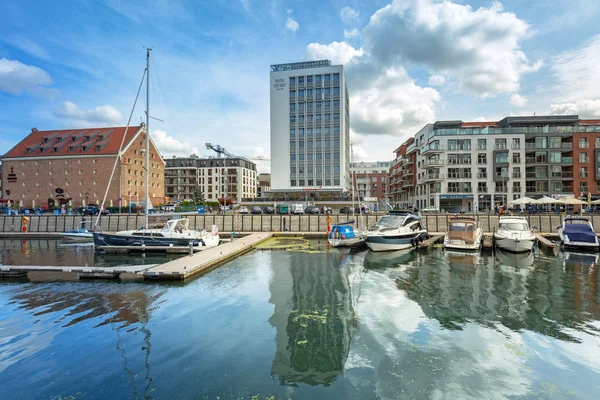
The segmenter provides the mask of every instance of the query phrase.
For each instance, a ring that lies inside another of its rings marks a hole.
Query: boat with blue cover
[[[364,232],[353,228],[354,220],[350,220],[339,224],[333,225],[328,235],[328,243],[334,247],[355,247],[363,244],[365,239]]]
[[[565,248],[569,248],[597,250],[600,246],[598,239],[591,222],[588,218],[582,217],[568,217],[563,219],[561,226],[558,227],[558,231],[561,241],[561,246]]]
[[[387,251],[400,250],[415,247],[421,242],[428,238],[428,233],[421,223],[421,218],[419,214],[409,211],[390,211],[377,221],[376,225],[370,228],[367,233],[366,240],[367,246],[373,251]]]

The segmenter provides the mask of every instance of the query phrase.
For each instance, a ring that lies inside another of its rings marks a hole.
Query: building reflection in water
[[[82,323],[95,320],[94,328],[110,325],[113,334],[114,346],[123,361],[123,368],[132,383],[133,398],[150,398],[152,379],[149,359],[151,352],[151,332],[147,325],[151,318],[151,313],[163,292],[139,285],[96,285],[90,282],[83,285],[76,283],[66,283],[51,285],[18,286],[8,303],[13,307],[20,310],[14,321],[6,320],[1,328],[0,342],[4,342],[0,348],[0,353],[12,355],[0,360],[0,373],[16,363],[44,350],[51,345],[54,337],[59,334],[61,329],[88,330],[89,326],[79,327]],[[136,330],[142,333],[142,342],[135,343],[132,348],[131,338]],[[123,344],[126,336],[128,345]],[[76,330],[70,334],[78,335]],[[138,354],[141,347],[143,354]],[[61,328],[56,329],[57,323]]]
[[[462,254],[441,251],[429,255],[418,263],[418,267],[408,269],[403,276],[396,278],[397,287],[405,292],[409,298],[417,303],[429,318],[436,318],[446,329],[462,329],[465,322],[476,322],[482,325],[493,327],[497,322],[515,331],[530,330],[563,340],[576,341],[563,327],[581,329],[589,319],[600,320],[598,284],[598,255],[581,255],[565,253],[557,258],[547,258],[539,254],[517,254],[498,252],[494,255]]]
[[[311,385],[329,385],[342,373],[350,348],[352,333],[356,325],[350,280],[352,254],[331,250],[324,258],[323,254],[289,253],[287,262],[274,268],[270,284],[270,301],[274,306],[274,312],[269,321],[272,326],[276,328],[276,352],[272,365],[272,374],[278,376],[282,385],[292,385],[296,383],[305,383]]]

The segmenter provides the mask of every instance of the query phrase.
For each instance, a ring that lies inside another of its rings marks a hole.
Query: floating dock
[[[117,278],[122,274],[139,274],[148,269],[155,267],[158,264],[152,264],[148,265],[138,265],[111,267],[70,266],[36,266],[8,265],[0,266],[0,278],[19,278],[26,277],[29,272],[57,272],[76,273],[79,278],[106,278],[110,279]]]
[[[143,272],[144,277],[151,279],[171,279],[184,280],[196,275],[205,273],[234,258],[252,250],[257,245],[273,236],[273,233],[266,233],[255,233],[235,239],[233,241],[214,247],[209,248],[198,253],[156,266]]]
[[[183,254],[199,252],[204,250],[204,247],[200,246],[95,246],[95,250],[111,254],[119,254],[138,253],[155,252],[168,253]]]
[[[428,239],[425,240],[418,245],[418,248],[423,249],[429,249],[435,244],[442,240],[443,240],[444,236],[443,234],[437,234],[433,236],[432,236]]]

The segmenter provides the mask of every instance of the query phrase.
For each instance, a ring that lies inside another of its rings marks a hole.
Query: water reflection
[[[18,240],[6,239],[0,241],[0,265],[59,266],[102,266],[135,265],[162,263],[181,257],[183,255],[171,254],[159,254],[153,253],[134,255],[121,255],[96,253],[92,243],[71,243],[53,239],[43,240]]]
[[[5,290],[0,300],[0,304],[4,303],[0,312],[0,373],[16,385],[28,385],[31,379],[35,382],[36,376],[46,376],[43,369],[47,368],[45,357],[56,357],[60,359],[69,353],[74,362],[88,363],[87,355],[97,354],[98,350],[89,347],[87,352],[72,354],[83,337],[93,336],[95,328],[109,326],[112,333],[95,339],[94,343],[85,341],[85,345],[97,346],[105,355],[107,350],[116,349],[122,362],[122,367],[130,381],[134,398],[148,397],[152,382],[149,359],[151,352],[151,332],[148,326],[152,311],[157,305],[162,294],[160,289],[151,289],[144,285],[109,285],[90,282],[84,284],[68,283],[40,285],[34,284],[13,284],[14,290]],[[58,338],[64,334],[70,338],[64,349],[56,345],[64,340]],[[95,360],[99,369],[104,361],[100,358]],[[48,347],[56,350],[48,352]],[[38,388],[45,391],[49,388]]]
[[[514,331],[531,330],[563,340],[576,340],[564,327],[579,329],[590,319],[600,320],[597,263],[597,257],[581,255],[566,254],[564,259],[546,258],[541,255],[498,252],[493,256],[458,255],[448,252],[441,259],[440,251],[421,258],[418,267],[407,269],[403,275],[396,277],[397,287],[420,306],[426,315],[437,320],[447,329],[462,329],[469,320],[492,328],[497,322]]]
[[[378,252],[368,251],[364,258],[364,267],[370,269],[375,269],[395,267],[409,263],[417,258],[417,252],[410,249],[402,250],[386,252]]]
[[[271,296],[269,302],[274,305],[274,311],[269,320],[270,324],[276,328],[276,353],[273,360],[271,373],[279,377],[281,385],[293,385],[297,383],[305,383],[311,385],[329,385],[342,373],[349,351],[352,333],[356,323],[350,284],[351,269],[343,264],[351,262],[353,254],[332,250],[324,258],[322,254],[305,254],[301,257],[295,256],[288,257],[289,263],[285,263],[274,268],[269,287]]]

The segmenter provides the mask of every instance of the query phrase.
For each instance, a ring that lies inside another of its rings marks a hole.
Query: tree
[[[203,194],[199,188],[197,187],[193,189],[192,195],[194,202],[194,203],[197,207],[198,205],[203,203],[204,201]]]

